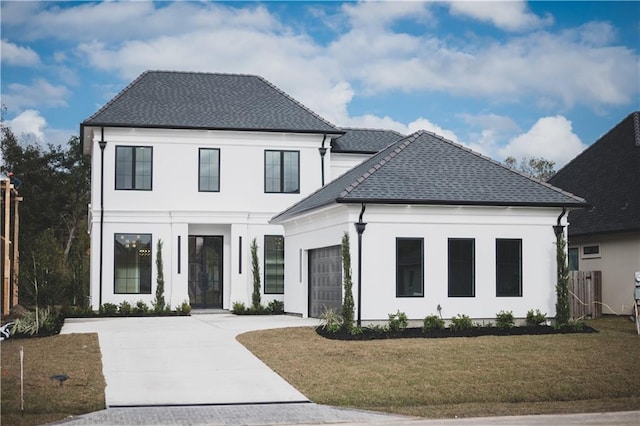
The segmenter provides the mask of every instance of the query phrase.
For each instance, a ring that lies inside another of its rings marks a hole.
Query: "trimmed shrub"
[[[118,307],[118,312],[122,315],[130,315],[132,310],[132,306],[129,302],[125,301],[122,301]]]
[[[144,301],[140,300],[136,302],[136,304],[132,309],[132,313],[137,314],[144,314],[148,312],[149,311],[149,307]]]
[[[515,325],[515,319],[512,311],[507,311],[501,310],[496,316],[496,325],[498,328],[505,329],[513,328]]]
[[[429,315],[423,319],[423,326],[422,328],[425,333],[432,330],[441,330],[445,328],[445,321],[436,315]]]
[[[541,313],[540,309],[536,309],[535,312],[533,310],[529,310],[527,313],[526,318],[526,325],[531,326],[537,326],[547,322],[546,314]]]
[[[272,300],[272,301],[268,303],[267,308],[268,311],[273,314],[283,314],[284,312],[284,302],[279,300]]]
[[[240,314],[245,312],[246,311],[246,307],[244,303],[239,301],[237,301],[232,304],[232,312],[236,314]]]
[[[388,326],[391,331],[398,331],[405,330],[408,325],[408,321],[407,317],[405,313],[398,310],[395,314],[388,314],[389,318],[388,322]]]
[[[449,327],[452,331],[462,331],[469,330],[473,328],[473,323],[469,316],[462,314],[458,314],[457,317],[451,317],[451,323]]]
[[[118,310],[118,306],[116,304],[110,303],[103,303],[99,308],[99,314],[106,315],[114,315],[116,314]]]

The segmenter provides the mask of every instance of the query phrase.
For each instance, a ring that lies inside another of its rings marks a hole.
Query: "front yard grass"
[[[541,335],[533,336],[490,336],[471,338],[423,339],[419,338],[365,341],[339,341],[322,338],[311,328],[292,328],[252,332],[237,336],[240,342],[312,401],[317,403],[433,418],[640,410],[640,337],[636,333],[634,324],[625,317],[607,317],[586,322],[601,332],[590,334]]]
[[[101,354],[96,334],[72,334],[39,338],[21,339],[9,339],[0,344],[2,353],[1,366],[1,424],[6,425],[37,425],[63,419],[69,416],[105,409],[104,380],[102,369]],[[20,366],[19,349],[24,346],[24,417],[21,413],[20,388]],[[70,377],[62,386],[50,376],[64,374]]]

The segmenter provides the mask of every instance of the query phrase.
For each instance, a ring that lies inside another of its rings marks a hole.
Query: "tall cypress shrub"
[[[164,281],[163,268],[162,251],[163,243],[160,238],[157,243],[156,265],[157,271],[157,283],[154,303],[153,301],[154,311],[157,313],[163,312],[165,310],[166,306],[164,295]]]
[[[557,236],[557,278],[556,291],[557,295],[556,310],[556,325],[561,326],[568,323],[570,319],[569,296],[569,276],[566,253],[566,241],[564,235],[564,231]]]
[[[251,252],[252,268],[253,282],[252,305],[254,309],[258,310],[261,306],[261,288],[260,269],[258,255],[258,246],[255,238],[254,238],[251,245]]]
[[[354,301],[352,291],[351,262],[350,251],[350,244],[348,232],[345,232],[342,241],[342,252],[343,274],[344,295],[342,309],[342,318],[343,320],[342,327],[348,331],[352,329],[354,324]]]

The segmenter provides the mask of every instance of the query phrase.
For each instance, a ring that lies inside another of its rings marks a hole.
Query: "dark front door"
[[[223,268],[222,250],[223,248],[223,236],[189,236],[189,270],[188,274],[189,290],[189,301],[192,307],[197,308],[222,308],[223,284],[222,286]]]

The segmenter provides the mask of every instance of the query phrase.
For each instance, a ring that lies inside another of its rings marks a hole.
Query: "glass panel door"
[[[189,271],[188,275],[189,297],[191,306],[195,308],[222,308],[222,287],[223,267],[222,258],[223,236],[189,236]]]

